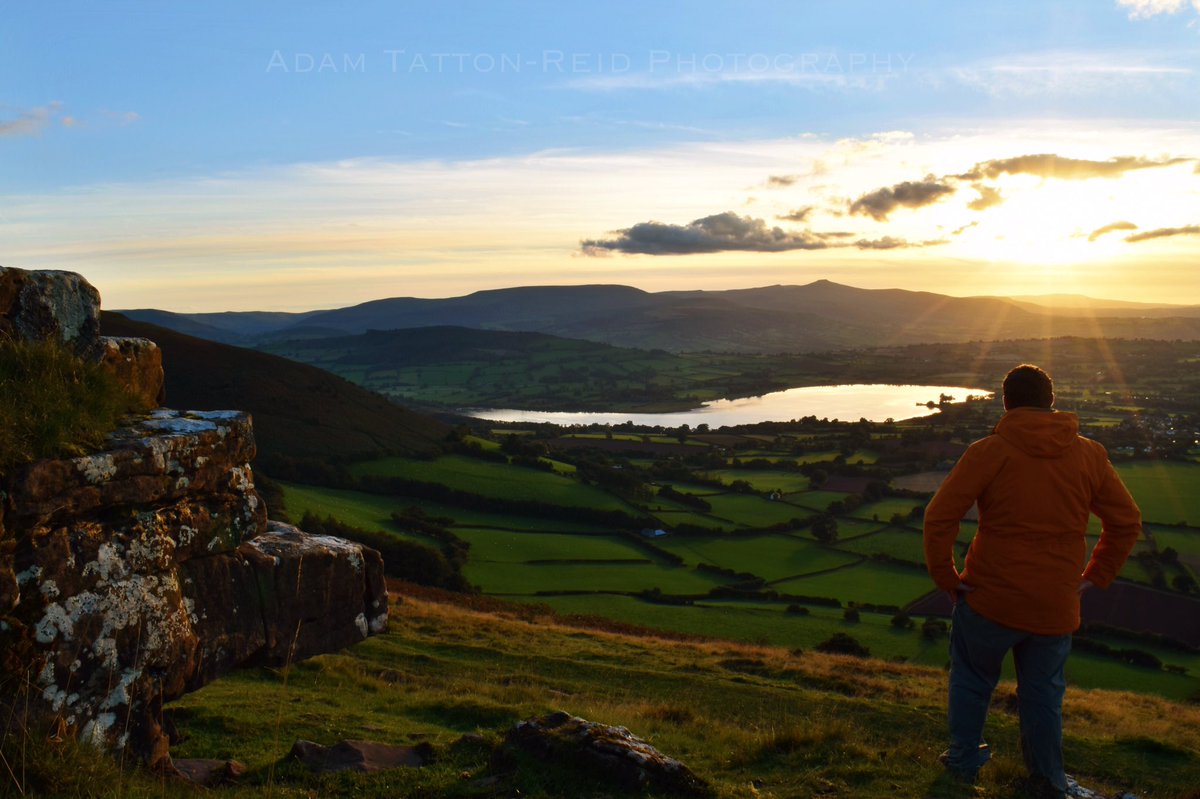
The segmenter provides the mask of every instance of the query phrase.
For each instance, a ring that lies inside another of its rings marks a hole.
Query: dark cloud
[[[1169,228],[1161,228],[1148,231],[1127,236],[1124,240],[1127,242],[1138,242],[1155,239],[1169,237],[1184,235],[1200,235],[1200,225],[1188,225],[1188,226]]]
[[[623,230],[616,231],[616,238],[599,240],[583,240],[580,247],[585,254],[596,255],[612,252],[651,254],[686,254],[736,251],[774,252],[823,249],[830,246],[810,232],[792,233],[777,227],[768,227],[765,221],[729,211],[694,220],[686,225],[666,224],[654,221],[639,223]]]
[[[977,180],[983,178],[994,178],[1007,174],[1027,174],[1041,177],[1074,180],[1093,178],[1116,178],[1129,171],[1167,166],[1195,161],[1190,158],[1176,158],[1157,160],[1131,156],[1117,157],[1103,161],[1070,158],[1053,154],[1030,154],[1011,158],[992,160],[978,163],[970,172],[955,177],[965,180]]]
[[[854,246],[861,250],[883,250],[915,248],[945,244],[946,240],[930,240],[919,242],[910,242],[902,238],[886,236],[876,240],[861,239],[855,242]]]
[[[968,208],[977,211],[982,211],[999,204],[1003,203],[1003,198],[998,190],[992,187],[981,184],[976,184],[972,187],[980,194],[977,198],[968,203]]]
[[[1088,236],[1088,242],[1094,241],[1104,234],[1114,231],[1125,230],[1135,230],[1139,228],[1136,224],[1126,221],[1118,221],[1103,226],[1092,231]]]
[[[799,209],[794,209],[783,215],[778,215],[776,218],[783,221],[800,222],[804,222],[812,211],[814,210],[814,206],[807,206]]]
[[[811,232],[812,235],[823,240],[831,239],[848,238],[852,237],[857,234],[846,231],[830,231],[828,232]]]
[[[924,181],[908,181],[889,187],[882,188],[862,196],[853,202],[850,207],[850,213],[870,216],[877,221],[884,221],[892,211],[899,207],[917,208],[932,204],[942,197],[955,191],[953,187],[928,176]]]
[[[800,177],[799,175],[790,174],[788,175],[771,175],[768,177],[767,184],[768,187],[788,187],[796,183]]]

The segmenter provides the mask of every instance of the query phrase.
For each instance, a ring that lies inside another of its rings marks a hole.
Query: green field
[[[843,492],[815,490],[790,494],[786,496],[787,501],[803,508],[815,511],[824,511],[831,502],[845,499],[849,495]]]
[[[559,474],[456,455],[447,455],[432,461],[426,461],[401,458],[388,458],[356,464],[352,471],[355,476],[368,475],[403,478],[444,484],[449,487],[489,497],[513,500],[539,501],[558,505],[593,508],[603,510],[627,510],[625,505],[604,491]]]
[[[804,491],[809,488],[810,479],[800,473],[778,470],[721,469],[704,472],[705,477],[720,480],[728,485],[737,480],[743,480],[749,483],[756,490],[762,492],[779,491],[783,493],[794,493]]]
[[[796,518],[803,518],[811,514],[805,510],[785,502],[774,502],[759,495],[727,493],[719,495],[704,497],[711,506],[711,515],[730,521],[735,526],[758,528],[787,522]]]
[[[522,563],[539,560],[600,560],[643,559],[648,557],[646,553],[628,540],[610,535],[565,534],[544,532],[523,532],[465,527],[455,527],[453,533],[471,543],[471,561],[478,563]]]
[[[920,532],[914,530],[886,528],[878,532],[847,540],[843,535],[835,544],[837,549],[862,555],[882,554],[919,564],[924,564],[923,538]]]
[[[786,534],[775,535],[702,538],[698,537],[674,537],[656,541],[657,546],[680,556],[690,565],[705,563],[755,575],[769,581],[825,570],[855,562],[856,558]]]
[[[464,570],[469,581],[479,586],[486,593],[508,595],[533,595],[545,591],[636,592],[657,588],[667,594],[705,594],[714,587],[726,583],[725,579],[681,567],[671,567],[656,563],[598,563],[538,564],[491,562],[477,562],[472,559]]]
[[[359,492],[285,483],[283,484],[287,513],[293,521],[298,522],[307,511],[321,517],[332,516],[346,524],[364,529],[382,531],[413,538],[392,520],[391,514],[411,505],[404,500]]]
[[[870,519],[874,517],[883,522],[889,521],[896,513],[906,518],[913,508],[924,507],[925,502],[918,500],[899,498],[888,498],[875,502],[862,505],[850,514],[859,518]]]
[[[1200,528],[1200,464],[1174,462],[1144,461],[1118,464],[1116,469],[1141,509],[1145,521],[1172,524],[1183,522]]]
[[[353,526],[390,532],[401,532],[391,520],[391,513],[414,506],[422,509],[427,515],[454,519],[456,524],[471,527],[491,527],[509,530],[578,533],[598,533],[596,525],[562,520],[492,513],[461,508],[408,497],[390,497],[357,491],[334,489],[281,482],[284,489],[285,505],[290,518],[297,522],[307,510],[321,517],[330,515]]]
[[[771,587],[783,593],[808,596],[831,597],[842,601],[902,606],[935,589],[924,569],[913,568],[868,560],[846,569],[774,583]]]

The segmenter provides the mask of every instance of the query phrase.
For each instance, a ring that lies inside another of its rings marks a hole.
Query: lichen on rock
[[[380,554],[359,545],[270,522],[253,482],[254,435],[249,415],[238,411],[181,411],[158,408],[111,434],[102,452],[37,461],[0,476],[0,719],[0,735],[7,724],[40,725],[46,731],[74,733],[79,739],[105,748],[130,746],[150,766],[169,763],[167,739],[159,723],[162,704],[243,664],[281,664],[353,644],[386,627],[387,601]],[[101,340],[98,336],[99,294],[78,275],[0,268],[0,335],[63,341],[82,354],[104,360],[152,405],[161,397],[161,353],[145,339]]]

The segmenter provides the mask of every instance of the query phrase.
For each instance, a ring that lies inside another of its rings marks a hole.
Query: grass
[[[479,562],[506,563],[522,563],[539,560],[559,560],[566,561],[636,559],[645,559],[647,554],[630,542],[616,536],[521,532],[463,527],[456,527],[453,532],[471,543],[471,560]]]
[[[463,570],[470,581],[487,593],[495,594],[532,596],[540,592],[580,591],[591,592],[637,592],[656,588],[668,594],[702,594],[727,581],[722,578],[679,567],[671,567],[656,563],[607,563],[597,562],[542,564],[514,563],[509,562],[479,563],[471,560]]]
[[[772,585],[776,590],[785,593],[836,598],[844,602],[903,605],[929,592],[931,588],[929,577],[923,568],[913,568],[885,563],[866,561],[847,569],[790,580]]]
[[[447,455],[432,461],[413,460],[402,458],[388,458],[356,464],[351,471],[357,476],[372,475],[404,478],[436,483],[488,497],[516,500],[540,501],[560,505],[593,508],[601,510],[626,510],[625,506],[609,494],[564,475],[457,455]]]
[[[1007,709],[1015,692],[1011,681],[1001,682],[986,733],[995,755],[973,790],[946,781],[935,758],[944,746],[945,673],[939,668],[796,651],[794,647],[620,633],[527,609],[427,592],[394,603],[388,632],[337,654],[321,656],[285,669],[239,670],[166,707],[181,736],[172,756],[241,760],[250,769],[240,785],[219,789],[229,799],[333,797],[575,797],[590,799],[613,795],[611,788],[584,772],[528,760],[494,768],[493,755],[507,729],[519,720],[561,709],[601,723],[625,726],[711,783],[715,799],[838,796],[872,799],[917,796],[939,799],[1023,799],[1017,720]],[[1065,696],[1064,745],[1068,769],[1090,788],[1110,793],[1127,787],[1146,799],[1189,799],[1200,780],[1200,708],[1148,696],[1071,687]],[[70,744],[3,741],[25,795],[97,797],[195,797],[197,791]],[[343,739],[432,744],[437,757],[425,768],[358,774],[313,775],[285,758],[296,738],[329,745]],[[886,631],[878,614],[863,614],[864,623],[848,626],[824,615],[815,625],[865,636],[867,627],[901,644],[919,639],[915,632]],[[733,625],[748,626],[762,611],[728,606]],[[945,639],[926,645],[931,656],[944,656]],[[662,613],[710,610],[640,605]],[[562,598],[558,602],[586,607],[587,598]],[[795,617],[798,629],[814,620]]]
[[[145,409],[134,396],[101,366],[84,361],[58,342],[16,342],[0,338],[0,474],[22,464],[49,457],[74,457],[102,447],[107,435],[118,427],[123,416],[132,411]]]
[[[828,569],[854,562],[856,558],[820,546],[811,541],[799,539],[788,535],[779,534],[737,538],[721,537],[712,538],[682,537],[670,538],[657,542],[660,547],[683,557],[688,564],[704,563],[750,573],[768,580],[774,580]]]
[[[758,495],[727,493],[718,495],[706,496],[705,500],[711,505],[711,515],[730,521],[735,526],[759,528],[809,516],[809,511],[784,502],[774,502]]]
[[[997,708],[987,730],[996,756],[974,792],[944,782],[935,758],[943,746],[945,675],[937,669],[734,643],[674,641],[577,629],[545,618],[526,621],[505,612],[480,613],[408,597],[394,614],[390,632],[337,655],[320,657],[293,668],[286,686],[278,672],[252,670],[232,675],[174,704],[175,722],[190,737],[174,750],[177,757],[239,757],[251,768],[247,787],[229,790],[230,796],[264,796],[265,772],[301,737],[329,744],[341,738],[432,742],[441,756],[431,767],[365,776],[311,776],[292,766],[277,770],[274,796],[467,796],[472,782],[489,774],[488,759],[501,731],[520,719],[560,708],[593,720],[624,726],[685,763],[714,786],[716,797],[840,795],[866,799],[918,796],[1017,799],[1020,757],[1015,718]],[[1200,781],[1200,709],[1152,698],[1070,688],[1067,697],[1065,744],[1069,768],[1089,785],[1102,791],[1132,784],[1140,796],[1181,798]],[[493,795],[598,797],[612,794],[582,774],[536,766],[507,774]],[[463,741],[463,733],[479,731],[483,740]],[[1013,686],[1004,682],[998,695],[1012,696]]]
[[[808,490],[810,480],[806,476],[795,472],[766,470],[723,469],[706,472],[705,476],[729,484],[736,480],[745,480],[756,490],[761,492],[778,491],[785,493],[792,493]]]
[[[408,497],[390,497],[350,490],[335,489],[280,482],[284,489],[286,508],[291,518],[299,519],[307,509],[322,517],[329,515],[354,526],[390,532],[402,532],[389,518],[392,512],[413,506],[419,507],[429,515],[452,518],[459,525],[470,527],[490,527],[518,531],[571,532],[596,533],[595,525],[566,521],[493,513],[455,507]]]
[[[923,536],[919,531],[904,529],[886,528],[876,533],[847,540],[843,536],[834,545],[837,549],[862,555],[882,554],[919,564],[924,564]]]
[[[1200,493],[1194,489],[1200,482],[1200,464],[1154,461],[1117,464],[1117,471],[1140,507],[1145,521],[1172,524],[1183,522],[1200,527]]]

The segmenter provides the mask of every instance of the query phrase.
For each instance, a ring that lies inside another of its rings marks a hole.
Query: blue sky
[[[188,310],[325,306],[400,294],[443,296],[478,288],[535,283],[625,282],[653,289],[747,285],[817,279],[962,293],[1033,293],[1098,286],[1112,296],[1151,251],[1164,272],[1140,281],[1143,298],[1200,302],[1200,285],[1177,283],[1200,238],[1188,231],[1200,221],[1194,175],[1200,102],[1200,11],[1188,0],[1041,2],[403,3],[8,3],[0,12],[0,231],[5,265],[80,270],[102,289],[109,307],[147,305]],[[997,172],[985,186],[1025,236],[1042,200],[1075,205],[1070,188],[1093,204],[1059,232],[1044,229],[1046,260],[1027,252],[1038,243],[968,213],[969,180],[957,178],[979,163],[1048,153],[1094,164],[1135,157],[1154,163],[1078,180],[1027,170]],[[929,178],[943,181],[944,193],[878,216],[848,210],[873,191]],[[700,249],[657,251],[629,244],[628,230],[703,239]],[[1088,236],[1116,222],[1118,236],[1156,235],[1115,247],[1112,232]],[[767,247],[747,219],[781,231]],[[723,213],[738,229],[714,232]],[[1009,277],[988,283],[999,262]],[[1097,187],[1112,198],[1097,206]]]

